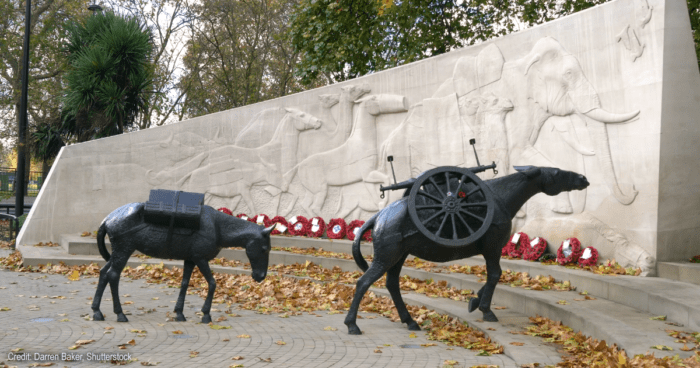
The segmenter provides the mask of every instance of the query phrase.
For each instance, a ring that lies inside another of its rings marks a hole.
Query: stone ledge
[[[700,263],[682,262],[659,262],[657,265],[657,269],[659,277],[693,284],[700,285]]]

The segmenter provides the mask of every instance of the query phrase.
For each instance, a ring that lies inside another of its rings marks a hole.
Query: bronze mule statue
[[[386,287],[390,293],[402,322],[407,324],[409,330],[420,330],[419,325],[411,317],[402,299],[399,286],[399,274],[405,260],[409,254],[433,262],[444,262],[466,258],[479,254],[485,258],[487,270],[487,282],[469,302],[469,312],[479,308],[485,321],[495,322],[499,320],[490,308],[493,293],[502,273],[500,265],[501,249],[506,245],[511,233],[512,220],[516,213],[528,199],[541,192],[551,196],[567,191],[584,189],[590,184],[583,175],[555,168],[527,166],[529,167],[515,167],[518,172],[501,178],[485,181],[485,190],[491,192],[495,209],[491,223],[483,234],[474,242],[464,246],[452,247],[439,244],[431,240],[418,230],[409,216],[409,195],[394,202],[373,216],[361,227],[353,243],[353,256],[358,266],[365,272],[357,283],[355,295],[344,323],[348,326],[349,334],[362,334],[356,323],[357,314],[361,300],[371,285],[385,273],[387,274]],[[370,268],[360,252],[360,240],[363,234],[371,228],[373,232],[374,259]],[[402,186],[411,188],[409,180]]]
[[[100,272],[99,282],[92,305],[94,321],[103,321],[104,317],[99,308],[102,296],[108,282],[111,290],[114,309],[118,322],[127,322],[119,300],[118,286],[120,275],[132,253],[137,250],[151,257],[184,260],[184,269],[180,292],[174,309],[177,321],[186,321],[183,311],[185,297],[193,269],[196,265],[208,283],[208,294],[201,311],[203,312],[202,323],[211,323],[210,308],[216,286],[216,282],[209,267],[208,262],[217,256],[222,248],[231,247],[244,247],[252,269],[252,278],[259,283],[266,277],[270,250],[270,237],[273,227],[263,228],[257,224],[222,213],[209,206],[203,206],[198,230],[175,232],[168,241],[168,226],[158,225],[144,222],[144,203],[131,203],[116,209],[105,218],[99,228],[97,236],[98,247],[101,255],[107,262]],[[106,248],[104,238],[106,234],[111,238],[112,253],[111,257]]]

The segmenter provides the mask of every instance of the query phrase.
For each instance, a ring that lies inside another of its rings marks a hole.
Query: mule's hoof
[[[104,321],[104,317],[100,310],[96,311],[95,311],[93,315],[93,321]]]
[[[489,310],[488,312],[484,312],[483,315],[483,320],[487,322],[498,322],[498,319],[493,312]]]
[[[207,324],[212,322],[212,320],[210,314],[204,314],[202,318],[201,323],[203,323]]]
[[[181,313],[177,313],[177,316],[175,317],[175,321],[182,322],[186,322],[186,317]]]
[[[117,323],[118,322],[128,322],[128,320],[126,316],[122,313],[118,313]]]
[[[407,323],[408,330],[413,331],[420,331],[421,329],[419,325],[414,321],[413,320]]]
[[[351,335],[361,335],[362,333],[362,332],[356,324],[352,324],[354,325],[348,325],[348,334]]]
[[[480,303],[480,299],[478,298],[473,298],[469,300],[468,310],[470,313],[477,309]]]

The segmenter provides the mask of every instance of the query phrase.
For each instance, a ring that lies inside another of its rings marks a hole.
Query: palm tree
[[[127,128],[134,126],[137,115],[147,107],[148,100],[146,96],[150,89],[153,70],[151,62],[153,46],[151,40],[151,31],[135,18],[126,16],[122,17],[107,11],[95,13],[83,22],[74,22],[67,27],[68,39],[65,45],[69,64],[68,70],[64,77],[66,88],[63,101],[63,109],[65,113],[62,130],[67,136],[77,138],[78,143],[92,139],[124,133]]]

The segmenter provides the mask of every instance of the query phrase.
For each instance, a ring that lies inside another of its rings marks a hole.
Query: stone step
[[[501,269],[522,272],[527,272],[531,275],[549,275],[558,280],[568,281],[580,291],[586,290],[593,297],[606,299],[631,308],[656,315],[666,315],[668,320],[700,331],[700,286],[694,284],[657,277],[599,275],[586,271],[522,260],[501,259]],[[331,252],[351,254],[352,242],[348,240],[337,240],[279,236],[272,236],[272,247],[322,248]],[[65,246],[70,254],[97,254],[96,239],[74,235],[72,238],[78,246],[74,247],[72,241],[67,241]],[[271,252],[270,264],[304,263],[309,257],[305,255],[295,254],[287,252]],[[353,262],[336,262],[327,258],[317,258],[314,262],[331,269],[335,264],[345,271],[360,270]],[[233,249],[223,249],[218,256],[248,262],[244,251]],[[485,263],[483,256],[474,257],[441,264],[480,265]],[[372,243],[363,242],[361,246],[363,255],[373,254]]]
[[[700,263],[682,262],[659,262],[657,266],[658,277],[699,285],[700,285]]]

